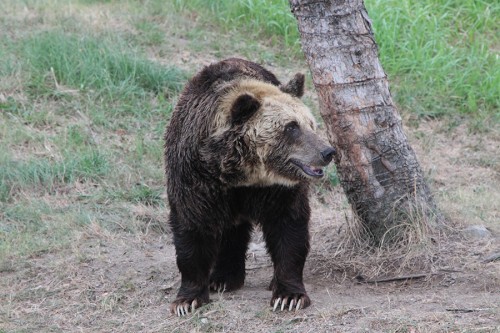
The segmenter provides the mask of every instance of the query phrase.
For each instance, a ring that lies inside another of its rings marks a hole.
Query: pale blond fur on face
[[[229,125],[230,113],[232,105],[239,96],[246,93],[255,97],[260,102],[262,106],[258,113],[266,117],[270,116],[272,117],[285,119],[289,117],[298,122],[300,125],[308,127],[315,131],[316,126],[316,122],[309,109],[304,105],[300,99],[281,91],[277,86],[257,80],[251,79],[243,79],[236,84],[226,96],[224,96],[220,105],[220,111],[217,115],[214,122],[214,128],[218,129],[223,128]],[[278,116],[276,111],[280,111]]]
[[[273,172],[266,167],[265,160],[274,146],[279,134],[284,131],[286,124],[294,121],[298,123],[300,127],[309,129],[313,131],[316,129],[316,122],[310,110],[304,105],[300,99],[281,91],[277,86],[253,79],[245,79],[237,83],[234,87],[223,99],[220,105],[220,111],[215,117],[213,125],[214,131],[213,135],[217,135],[230,128],[231,108],[237,98],[244,93],[256,98],[262,104],[259,109],[245,125],[244,139],[251,151],[255,152],[260,162],[246,170],[246,180],[242,185],[268,185],[279,184],[287,186],[292,186],[298,183]]]

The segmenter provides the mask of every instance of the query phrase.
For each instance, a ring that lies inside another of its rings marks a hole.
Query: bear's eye
[[[288,135],[296,136],[300,133],[300,129],[299,125],[296,121],[292,121],[285,126],[285,133],[290,134]]]

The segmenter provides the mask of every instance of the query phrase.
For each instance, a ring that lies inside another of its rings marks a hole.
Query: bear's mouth
[[[290,162],[294,165],[298,167],[300,169],[307,175],[314,178],[320,178],[324,176],[324,172],[322,168],[305,164],[295,159],[291,159]]]

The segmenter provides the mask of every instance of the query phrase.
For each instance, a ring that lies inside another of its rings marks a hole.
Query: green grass
[[[474,117],[493,116],[498,118],[499,106],[500,68],[497,56],[493,50],[499,46],[499,30],[494,18],[500,16],[500,3],[485,1],[426,0],[417,2],[411,1],[366,1],[373,22],[377,41],[380,48],[381,60],[386,70],[395,81],[397,101],[405,108],[417,114],[430,115],[459,115],[466,114]]]
[[[492,118],[498,121],[500,99],[498,91],[500,84],[500,65],[496,51],[500,43],[497,19],[500,15],[500,3],[492,1],[426,0],[421,1],[399,0],[366,0],[366,5],[373,23],[376,40],[379,46],[381,62],[389,76],[397,102],[404,110],[419,116],[464,116],[482,119]],[[290,12],[287,0],[275,0],[271,1],[257,0],[234,1],[224,0],[192,1],[176,1],[176,9],[182,12],[196,11],[205,22],[215,22],[228,31],[235,32],[246,31],[249,36],[264,36],[271,39],[273,44],[283,45],[287,51],[300,58],[299,38],[294,17]]]
[[[27,201],[23,200],[14,204],[4,207],[0,229],[0,260],[5,258],[6,254],[14,254],[23,256],[30,255],[67,245],[71,237],[68,228],[74,223],[73,219],[75,215],[71,213],[64,213],[63,210],[54,208],[41,200]]]
[[[109,191],[110,190],[105,190],[101,193],[102,197],[101,200],[110,200],[119,201],[121,200],[133,203],[134,204],[142,204],[148,206],[158,206],[162,204],[163,200],[161,196],[164,190],[163,184],[156,184],[155,187],[140,183],[136,183],[128,188],[117,189]]]
[[[165,35],[156,24],[147,22],[142,11],[129,23],[138,30],[139,36],[105,30],[91,30],[83,19],[68,12],[69,4],[65,1],[41,2],[25,1],[26,8],[18,2],[6,2],[4,13],[0,15],[0,31],[0,148],[0,258],[11,256],[29,256],[41,251],[50,251],[68,245],[78,232],[85,229],[89,223],[96,223],[108,229],[134,230],[134,205],[163,207],[162,135],[177,95],[187,79],[187,73],[172,64],[161,65],[151,60],[145,47],[162,43]],[[73,5],[83,10],[96,6],[114,6],[112,1],[83,1]],[[32,21],[22,17],[23,9],[33,13]],[[138,5],[126,3],[127,10],[137,9]]]
[[[295,53],[299,53],[298,30],[294,18],[289,8],[288,0],[244,0],[240,1],[218,0],[196,0],[188,1],[174,0],[176,10],[183,11],[197,11],[200,15],[202,19],[209,22],[214,21],[222,25],[224,28],[232,31],[245,30],[247,34],[258,36],[264,34],[267,38],[271,38],[275,42],[282,43],[288,47],[292,47]]]
[[[167,91],[178,91],[184,82],[184,75],[175,67],[166,68],[133,53],[119,51],[127,48],[124,41],[111,39],[103,41],[95,37],[68,35],[58,31],[37,34],[24,41],[21,51],[30,75],[29,86],[31,94],[36,95],[53,92],[52,86],[56,84],[66,85],[83,91],[94,90],[110,96],[151,93],[157,94]]]
[[[31,191],[39,191],[51,193],[59,186],[72,183],[78,179],[82,181],[91,180],[100,180],[109,170],[109,164],[105,156],[97,150],[91,150],[75,155],[72,154],[64,157],[62,161],[53,161],[47,158],[31,158],[26,161],[11,159],[8,154],[3,155],[1,159],[0,172],[0,201],[7,201],[13,198],[13,194],[18,191],[23,189]]]

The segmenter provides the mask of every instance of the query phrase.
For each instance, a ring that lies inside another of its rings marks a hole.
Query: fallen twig
[[[483,258],[482,263],[487,263],[495,261],[500,260],[500,252],[496,252],[498,253],[492,253],[494,254],[487,256],[484,260]]]
[[[423,274],[403,275],[405,276],[392,277],[376,279],[366,280],[362,279],[358,279],[358,282],[363,283],[378,283],[393,282],[398,281],[409,280],[420,279],[431,275],[434,273],[421,273]]]
[[[391,277],[380,278],[367,280],[361,275],[356,276],[357,283],[371,283],[369,284],[377,283],[381,283],[401,281],[414,280],[432,276],[435,275],[439,275],[447,273],[452,273],[461,272],[457,270],[446,269],[435,272],[415,274]]]
[[[458,308],[447,308],[446,311],[458,313],[468,313],[482,311],[489,310],[487,309],[480,309],[482,308],[476,309]]]

